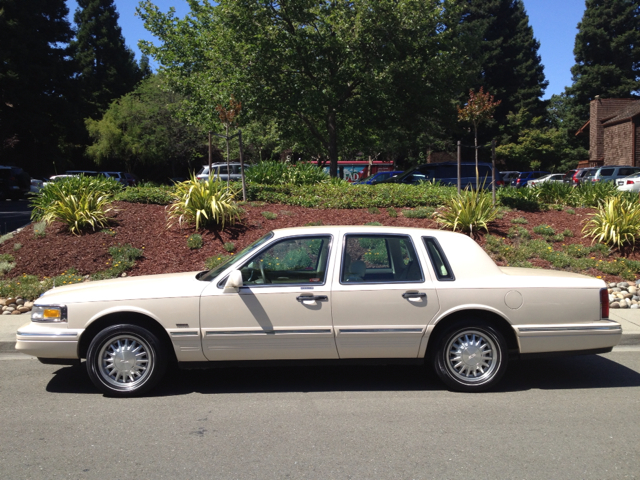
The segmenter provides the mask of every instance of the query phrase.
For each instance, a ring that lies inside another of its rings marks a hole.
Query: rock
[[[633,305],[637,305],[638,303],[639,302],[635,300],[631,300],[631,304]]]
[[[26,301],[24,305],[26,307],[30,309],[33,307],[34,303],[33,301]]]
[[[628,309],[629,307],[630,306],[625,303],[627,302],[622,302],[619,304],[619,308],[624,309]]]
[[[124,271],[121,276],[122,277],[126,277],[127,275],[126,271],[125,273]]]
[[[614,292],[621,292],[622,290],[621,288],[617,287],[616,287],[611,290]]]
[[[638,290],[636,287],[632,286],[629,286],[627,290],[629,293],[636,294]]]
[[[8,298],[5,303],[5,305],[9,305],[15,303],[16,299],[14,298]]]
[[[14,307],[9,306],[5,307],[4,311],[13,312],[15,309],[15,307]]]
[[[621,288],[625,288],[629,287],[629,283],[625,282],[621,282],[617,284],[617,287]]]
[[[640,304],[639,306],[636,302],[636,304],[632,304],[630,307],[630,309],[640,309]]]
[[[635,282],[637,287],[640,287],[640,279],[637,279],[639,280],[635,280],[637,281]]]
[[[618,285],[615,283],[610,283],[608,284],[609,288],[614,288]],[[640,284],[640,280],[638,280],[637,283]]]
[[[6,304],[6,300],[8,300],[4,298],[0,298],[0,306],[5,306]]]
[[[610,303],[614,301],[615,298],[613,294],[612,296],[610,293],[609,297],[609,301]]]
[[[622,294],[623,298],[628,299],[632,298],[633,296],[632,294],[627,292]]]
[[[24,299],[20,298],[18,298],[15,303],[19,306],[24,305],[25,302]]]
[[[30,308],[24,306],[20,306],[16,309],[21,313],[26,313],[30,311]]]
[[[610,304],[610,308],[616,309],[620,308],[620,303],[618,302],[614,302]]]
[[[23,313],[17,310],[13,310],[15,311],[11,312],[12,315],[19,315]]]
[[[8,304],[7,306],[15,309],[18,305],[15,303],[10,303],[12,304]]]
[[[11,315],[11,312],[7,311],[3,311],[2,314],[3,315]]]
[[[630,305],[631,304],[631,300],[629,298],[625,298],[624,301],[627,305]]]

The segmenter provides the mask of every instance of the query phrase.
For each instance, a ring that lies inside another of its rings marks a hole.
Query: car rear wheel
[[[439,337],[433,363],[436,373],[445,384],[453,390],[464,392],[478,392],[485,391],[496,385],[505,372],[508,362],[506,342],[501,333],[486,323],[479,321],[468,321],[455,324]]]
[[[89,346],[87,357],[87,370],[92,381],[106,396],[129,397],[143,394],[155,386],[164,374],[167,364],[167,355],[160,340],[151,331],[136,325],[116,325],[107,328],[98,333]]]

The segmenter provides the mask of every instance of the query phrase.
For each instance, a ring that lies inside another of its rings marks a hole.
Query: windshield
[[[209,281],[215,278],[219,275],[231,265],[240,260],[258,248],[274,236],[273,232],[270,232],[244,249],[236,255],[231,256],[227,261],[204,274],[197,279],[204,281]]]

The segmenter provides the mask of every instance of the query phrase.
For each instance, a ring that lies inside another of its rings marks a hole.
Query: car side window
[[[446,257],[443,252],[437,240],[433,237],[422,237],[437,278],[440,281],[454,281],[455,277]]]
[[[272,284],[276,285],[293,284],[324,284],[326,280],[326,270],[331,240],[331,236],[306,236],[282,239],[250,259],[240,268],[244,285],[255,285]]]
[[[348,284],[355,283],[423,282],[422,270],[410,237],[402,235],[381,235],[353,234],[346,236],[342,261],[340,282]]]
[[[604,169],[600,170],[600,176],[609,176],[613,175],[614,171],[613,167],[608,169]]]

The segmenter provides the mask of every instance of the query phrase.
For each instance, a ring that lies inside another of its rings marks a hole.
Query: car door
[[[427,271],[422,246],[415,243],[411,235],[359,233],[348,233],[343,236],[339,267],[335,268],[332,295],[332,312],[339,358],[416,358],[427,326],[439,309],[437,294]]]
[[[225,291],[223,280],[211,285],[202,293],[200,309],[202,341],[204,354],[208,360],[266,360],[289,359],[318,359],[337,358],[331,313],[332,296],[329,283],[329,270],[332,266],[331,257],[332,239],[331,235],[298,235],[274,240],[244,262],[240,269],[243,279],[243,285],[237,292]]]

